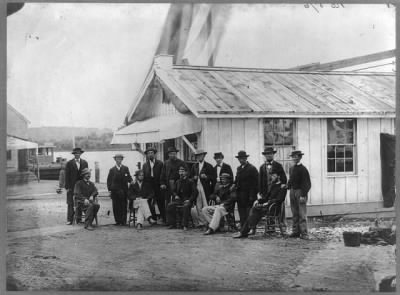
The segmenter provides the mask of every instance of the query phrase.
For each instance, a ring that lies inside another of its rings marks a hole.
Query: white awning
[[[184,115],[179,113],[171,115],[155,117],[142,121],[138,121],[119,130],[114,133],[111,144],[127,144],[136,143],[159,142],[166,139],[175,138],[185,135],[200,132],[201,130],[201,120],[192,115]]]
[[[31,149],[36,149],[38,148],[38,144],[34,142],[32,142],[14,137],[10,136],[7,136],[7,150],[12,150]]]

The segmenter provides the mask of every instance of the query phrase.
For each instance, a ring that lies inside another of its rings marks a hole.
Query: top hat
[[[301,150],[294,150],[290,155],[290,157],[294,157],[295,155],[299,155],[300,156],[304,155]]]
[[[89,168],[84,168],[81,172],[81,176],[83,176],[92,172],[91,171]]]
[[[277,151],[272,147],[266,147],[262,153],[263,155],[270,154],[275,154]]]
[[[250,156],[244,151],[239,151],[237,156],[234,157],[238,158],[246,158]]]
[[[195,155],[200,155],[204,154],[204,155],[208,153],[204,150],[202,149],[197,149],[195,153]]]
[[[167,152],[167,153],[174,152],[179,152],[179,150],[177,150],[173,145],[172,147],[168,147]]]
[[[220,158],[224,158],[224,156],[222,152],[216,152],[218,153],[214,153],[214,159]]]
[[[82,149],[78,147],[79,148],[74,148],[72,152],[72,154],[80,154],[84,153],[84,149],[83,151]]]
[[[116,158],[122,158],[123,160],[124,156],[124,155],[119,153],[117,154],[115,154],[113,158],[115,159]]]
[[[151,151],[154,151],[152,152],[157,153],[157,149],[153,147],[151,147],[147,148],[144,152],[146,154]]]

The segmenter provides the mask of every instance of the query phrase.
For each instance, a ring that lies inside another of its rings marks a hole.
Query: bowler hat
[[[74,148],[72,152],[72,154],[80,154],[84,153],[84,149],[83,151],[82,149],[78,147],[79,148]]]
[[[151,147],[147,148],[144,152],[146,154],[151,151],[154,151],[152,152],[157,153],[157,149],[153,147]]]
[[[82,176],[87,174],[91,173],[91,170],[88,168],[84,168],[81,172],[81,174]]]
[[[117,154],[115,154],[113,158],[115,159],[116,158],[122,158],[123,160],[124,156],[124,155],[119,153]]]
[[[198,149],[197,151],[196,149],[195,155],[199,155],[206,154],[208,153],[206,151],[202,149]]]
[[[214,153],[214,159],[220,158],[224,158],[224,156],[222,152],[216,152],[218,153]]]
[[[301,150],[294,150],[290,155],[290,157],[294,157],[295,155],[299,155],[300,156],[304,155]]]
[[[238,158],[246,158],[250,156],[244,151],[239,151],[237,156],[234,157]]]
[[[262,153],[264,155],[273,153],[271,154],[275,154],[277,151],[272,147],[266,147]]]
[[[167,153],[174,152],[179,152],[179,150],[177,150],[173,145],[172,147],[168,147],[167,152]]]

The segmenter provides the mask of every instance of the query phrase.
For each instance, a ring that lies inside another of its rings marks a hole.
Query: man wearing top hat
[[[94,230],[92,223],[99,210],[100,206],[97,200],[98,192],[93,182],[90,181],[91,173],[88,168],[84,168],[81,173],[82,179],[76,182],[74,189],[75,201],[77,204],[77,216],[81,219],[82,210],[86,210],[85,219],[85,229],[90,230]]]
[[[164,194],[165,202],[165,208],[170,201],[170,199],[173,194],[175,187],[175,182],[180,178],[178,173],[179,167],[183,166],[187,168],[187,166],[185,162],[177,158],[177,152],[180,152],[174,147],[169,147],[167,151],[168,155],[168,160],[165,161],[161,171],[160,182],[160,188]]]
[[[124,157],[122,154],[117,154],[113,157],[116,163],[115,166],[110,169],[107,179],[107,187],[111,197],[112,201],[113,213],[115,221],[115,225],[126,225],[127,217],[127,202],[128,188],[129,184],[133,181],[128,167],[121,164]]]
[[[74,210],[74,188],[77,181],[82,179],[81,173],[83,169],[88,168],[88,162],[81,158],[81,154],[85,152],[80,148],[74,148],[72,152],[74,158],[67,162],[65,168],[65,188],[67,192],[67,207],[68,205],[67,212],[67,225],[71,225],[73,220]],[[78,224],[82,220],[77,219]]]
[[[293,218],[293,226],[291,235],[288,237],[299,237],[303,239],[307,239],[308,237],[307,225],[306,206],[308,196],[308,193],[311,188],[311,182],[309,173],[307,169],[301,162],[302,157],[304,154],[299,150],[295,150],[290,155],[293,161],[293,165],[289,171],[289,176],[288,187],[290,190],[290,204]]]
[[[166,223],[165,206],[165,202],[163,194],[161,194],[160,185],[160,180],[163,164],[163,162],[155,158],[157,151],[153,146],[145,150],[146,160],[142,167],[144,174],[144,181],[150,185],[154,192],[154,201],[156,202],[160,212],[161,217],[164,223]],[[150,206],[152,212],[152,216],[156,221],[156,214],[154,206]]]
[[[192,209],[191,213],[193,220],[195,226],[200,227],[205,226],[207,222],[206,221],[202,213],[202,209],[208,205],[209,197],[213,192],[215,187],[216,181],[216,175],[212,165],[205,161],[204,160],[207,152],[202,149],[198,149],[195,153],[195,155],[197,162],[192,166],[190,175],[196,184],[198,195],[195,205]]]
[[[231,166],[223,162],[224,158],[224,156],[222,152],[216,152],[218,153],[214,153],[214,160],[216,161],[216,165],[214,167],[216,178],[217,183],[220,183],[220,176],[224,173],[230,174],[232,179],[233,179],[233,172]]]
[[[242,228],[247,219],[249,214],[250,209],[257,198],[258,186],[258,173],[257,168],[248,162],[247,159],[250,156],[244,151],[239,151],[236,157],[241,165],[237,169],[236,178],[234,183],[236,188],[237,194],[237,202],[241,226]]]

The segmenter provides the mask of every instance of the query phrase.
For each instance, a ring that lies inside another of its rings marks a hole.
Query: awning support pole
[[[182,139],[188,146],[193,152],[196,152],[196,149],[190,142],[186,137],[184,134],[183,136],[181,136]]]
[[[36,148],[36,156],[37,170],[37,174],[38,182],[40,182],[40,172],[39,163],[38,152],[38,148]]]

